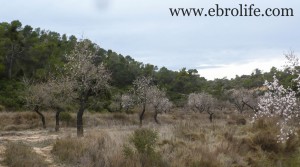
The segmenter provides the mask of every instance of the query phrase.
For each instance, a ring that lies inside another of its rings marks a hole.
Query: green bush
[[[155,149],[156,143],[158,139],[158,133],[150,129],[148,129],[142,128],[144,129],[139,129],[135,131],[133,135],[130,138],[130,143],[133,144],[133,147],[126,145],[124,145],[123,149],[123,153],[128,161],[125,166],[136,166],[136,165],[145,167],[160,166],[168,166],[168,164],[162,160],[160,153],[156,152]]]
[[[157,132],[154,131],[150,129],[139,129],[137,130],[136,130],[130,140],[134,145],[138,152],[142,154],[145,153],[150,154],[155,151],[154,150],[155,143],[157,142],[158,136]]]
[[[67,127],[72,119],[72,117],[70,113],[68,112],[61,112],[59,116],[60,120],[64,122],[66,122],[67,125]]]
[[[22,82],[21,82],[13,80],[0,80],[0,103],[8,109],[12,110],[16,110],[20,109],[25,105],[24,100],[22,96],[22,91],[23,93],[25,88]]]

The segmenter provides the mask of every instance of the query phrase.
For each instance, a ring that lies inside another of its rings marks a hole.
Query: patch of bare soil
[[[31,146],[35,151],[37,153],[46,159],[44,160],[49,163],[51,167],[57,167],[57,166],[54,162],[51,152],[53,146],[52,145],[54,141],[63,135],[62,131],[58,133],[51,132],[47,130],[27,130],[25,131],[16,131],[4,132],[0,132],[0,167],[3,166],[3,155],[5,151],[5,144],[8,142],[22,142],[27,144]]]
[[[56,164],[51,153],[52,148],[54,143],[56,139],[70,137],[76,137],[76,128],[61,128],[60,132],[55,132],[47,130],[37,130],[15,131],[0,131],[0,167],[4,166],[3,160],[3,155],[5,151],[5,144],[9,142],[22,142],[32,147],[37,154],[41,155],[44,159],[48,163],[50,167],[60,167],[65,165],[60,164]],[[99,133],[99,134],[106,133],[113,142],[117,148],[121,148],[125,141],[127,141],[130,134],[140,127],[136,125],[128,126],[118,126],[88,128],[84,130],[86,135],[90,134]],[[162,139],[168,139],[172,138],[172,130],[170,130],[174,127],[170,125],[158,126],[155,124],[150,124],[144,127],[153,128],[160,132]]]

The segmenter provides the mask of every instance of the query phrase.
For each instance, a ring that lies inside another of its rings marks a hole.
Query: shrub
[[[63,139],[57,140],[54,144],[52,151],[53,154],[57,156],[60,161],[71,164],[74,163],[76,164],[78,162],[78,158],[79,160],[81,154],[83,154],[83,144],[79,139],[75,138],[69,138],[67,139]]]
[[[59,116],[60,120],[64,122],[66,122],[67,126],[69,126],[69,124],[72,119],[72,117],[70,113],[68,112],[61,112]]]
[[[28,121],[33,121],[37,120],[38,121],[39,120],[39,116],[34,112],[24,112],[26,113],[22,113],[22,115],[23,119],[24,119]]]
[[[254,144],[259,145],[263,151],[278,153],[281,152],[283,148],[281,143],[278,143],[276,138],[276,134],[273,133],[269,131],[260,131],[254,136],[253,140]]]
[[[6,146],[6,150],[4,156],[4,161],[8,166],[13,167],[35,167],[48,166],[48,164],[43,160],[41,156],[36,153],[32,148],[25,144],[21,143],[8,143]]]
[[[236,124],[239,125],[246,125],[246,119],[242,118],[241,118],[237,120],[236,119]]]
[[[251,157],[253,164],[250,166],[262,166],[260,165],[269,166],[278,166],[278,164],[282,164],[279,166],[299,166],[300,162],[299,155],[300,138],[294,134],[288,135],[285,143],[279,142],[277,139],[277,135],[279,132],[278,125],[276,124],[280,118],[260,118],[253,124],[252,131],[255,134],[250,138],[253,143],[252,148],[261,148],[262,152],[258,150],[252,150],[256,155],[260,155],[258,159],[253,156]]]
[[[13,124],[18,125],[22,124],[22,118],[21,114],[16,114],[13,118]]]
[[[110,161],[109,163],[107,156],[108,148],[108,139],[105,138],[109,137],[105,134],[101,134],[101,136],[87,136],[83,138],[70,138],[60,139],[55,142],[52,150],[52,154],[56,156],[58,161],[74,166],[94,167],[95,166],[110,166]]]
[[[300,141],[298,136],[296,135],[290,135],[289,138],[285,144],[285,152],[290,153],[294,153],[298,151],[300,145]],[[299,132],[298,133],[299,135]]]
[[[134,133],[130,138],[130,143],[133,144],[133,148],[127,145],[124,145],[123,149],[123,153],[128,161],[126,161],[126,166],[141,166],[145,167],[160,166],[168,166],[168,164],[164,162],[163,161],[161,157],[160,153],[156,152],[155,149],[156,143],[158,139],[158,133],[150,129],[148,129],[142,128],[144,129],[139,129],[134,132]]]
[[[6,109],[11,110],[18,110],[22,108],[24,104],[24,101],[20,95],[20,92],[23,92],[24,88],[24,87],[23,83],[15,80],[0,80],[0,104],[2,104]]]
[[[157,132],[154,131],[149,129],[139,129],[137,130],[136,130],[130,140],[132,142],[139,153],[149,153],[154,152],[154,146],[158,138],[158,136]]]
[[[278,132],[278,128],[276,124],[277,120],[278,119],[272,118],[260,118],[262,119],[258,119],[253,125],[253,130],[255,133],[255,134],[252,138],[253,143],[256,145],[260,146],[260,148],[264,151],[278,153],[282,151],[283,151],[283,145],[282,143],[278,143],[277,136]]]

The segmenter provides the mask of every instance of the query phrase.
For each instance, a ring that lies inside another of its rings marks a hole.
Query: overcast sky
[[[0,22],[10,22],[14,20],[19,20],[25,25],[30,25],[35,28],[39,27],[48,30],[55,31],[61,34],[75,35],[79,38],[83,36],[92,40],[105,49],[111,49],[123,55],[129,55],[139,61],[156,65],[160,67],[164,66],[173,70],[178,70],[184,67],[191,69],[198,69],[200,75],[210,79],[226,77],[230,78],[236,75],[249,74],[256,68],[268,71],[273,66],[280,68],[285,61],[283,53],[293,50],[300,56],[300,0],[285,1],[281,0],[247,0],[242,1],[230,0],[201,0],[83,0],[2,0],[0,8]],[[237,8],[239,3],[255,4],[255,6],[263,9],[271,7],[283,8],[284,7],[293,8],[295,17],[172,17],[168,8],[180,8],[184,7],[203,8],[214,7],[216,3],[223,7]]]

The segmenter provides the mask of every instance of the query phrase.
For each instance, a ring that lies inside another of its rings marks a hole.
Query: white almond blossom
[[[253,119],[254,121],[264,117],[273,118],[279,118],[279,120],[276,124],[280,129],[280,134],[278,134],[278,142],[286,142],[291,134],[296,134],[295,129],[295,122],[297,123],[299,116],[299,109],[297,105],[297,101],[296,94],[297,92],[289,88],[284,88],[283,85],[280,85],[279,80],[273,75],[273,82],[265,81],[264,87],[265,86],[269,89],[259,100],[258,105],[259,111],[254,115]],[[299,72],[296,68],[298,65],[298,58],[292,53],[285,55],[288,60],[286,67],[293,75],[298,75],[298,77],[292,81],[300,85],[299,78]]]

